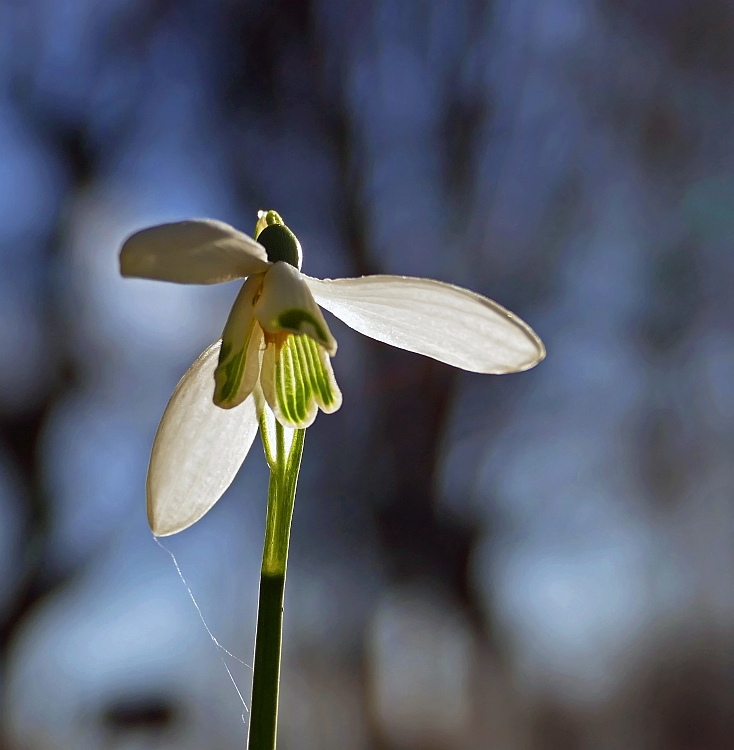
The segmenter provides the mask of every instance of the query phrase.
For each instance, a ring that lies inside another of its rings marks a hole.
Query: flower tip
[[[254,237],[257,240],[261,232],[268,227],[275,225],[285,226],[284,222],[279,214],[273,210],[263,210],[261,209],[257,211],[257,219]]]
[[[171,524],[165,522],[165,520],[155,513],[154,508],[157,506],[149,495],[147,505],[147,519],[153,536],[157,538],[169,536],[173,535],[182,530],[184,527],[171,526]]]
[[[239,404],[229,401],[222,397],[221,392],[221,385],[218,383],[212,400],[214,405],[222,409],[231,409],[237,406]]]
[[[254,234],[254,238],[257,242],[259,236],[263,230],[267,227],[267,220],[266,218],[267,212],[263,210],[258,210],[257,215],[257,220],[255,229]]]
[[[154,265],[149,253],[143,252],[138,248],[141,232],[140,230],[128,236],[123,243],[118,254],[118,258],[120,273],[123,277],[134,277],[139,276],[151,271]]]
[[[532,369],[546,358],[547,351],[543,342],[537,334],[528,325],[527,332],[531,338],[535,348],[532,356],[525,365],[521,367],[518,371],[526,371]]]
[[[508,374],[524,372],[528,371],[534,368],[546,358],[546,348],[542,341],[530,327],[515,318],[522,324],[522,331],[525,335],[525,346],[521,348],[516,349],[516,357],[509,357],[503,367],[491,370],[490,374]],[[528,342],[531,346],[527,346]]]
[[[226,375],[215,379],[215,388],[213,396],[213,401],[214,405],[222,409],[232,409],[240,405],[250,393],[243,395],[238,393],[232,394],[231,382]]]
[[[535,364],[538,364],[546,358],[547,352],[546,348],[543,342],[538,337],[538,341],[539,349],[538,358]]]

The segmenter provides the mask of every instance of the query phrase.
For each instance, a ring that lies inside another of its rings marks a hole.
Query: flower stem
[[[286,456],[284,428],[276,421],[275,456],[268,456],[271,469],[266,527],[260,585],[248,745],[248,750],[275,750],[276,740],[282,637],[283,607],[290,530],[295,494],[306,430],[295,430],[290,449]],[[267,455],[270,451],[270,443],[267,434],[262,434]]]

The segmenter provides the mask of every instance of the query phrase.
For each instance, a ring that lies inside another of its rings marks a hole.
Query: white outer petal
[[[120,269],[122,275],[184,283],[212,284],[227,281],[266,271],[270,267],[265,249],[252,238],[223,222],[206,219],[197,219],[155,226],[140,231],[130,236],[124,243],[120,253]]]
[[[195,362],[179,382],[166,408],[154,441],[147,479],[147,509],[150,526],[155,536],[167,536],[181,531],[196,522],[214,505],[231,483],[250,449],[259,427],[254,398],[250,397],[237,407],[225,410],[213,404],[214,375],[222,342],[218,341],[207,349]]]
[[[357,331],[376,340],[413,352],[425,355],[464,370],[483,373],[500,374],[528,370],[544,358],[546,350],[540,339],[527,324],[495,302],[463,288],[433,280],[398,276],[375,276],[321,281],[303,275],[317,303]]]

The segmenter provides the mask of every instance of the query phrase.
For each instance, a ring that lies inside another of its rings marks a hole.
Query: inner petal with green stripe
[[[266,336],[267,344],[262,363],[261,384],[265,398],[278,420],[285,425],[295,428],[305,428],[312,424],[319,408],[326,413],[333,413],[341,407],[342,395],[335,380],[329,356],[324,347],[306,334],[282,334],[278,336]]]
[[[248,278],[241,288],[233,306],[223,332],[218,366],[215,373],[215,382],[214,403],[223,408],[233,408],[243,402],[252,392],[257,382],[260,371],[260,350],[263,339],[263,332],[254,315],[254,300],[262,285],[262,275],[255,275]]]

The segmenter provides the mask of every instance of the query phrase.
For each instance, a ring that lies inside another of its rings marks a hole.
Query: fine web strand
[[[248,707],[225,659],[222,653],[230,657],[249,669],[253,668],[241,659],[232,653],[221,644],[210,629],[196,600],[190,587],[186,581],[176,558],[173,552],[161,543],[157,537],[153,535],[154,542],[170,556],[180,579],[185,587],[191,600],[195,607],[199,617],[214,645],[221,652],[220,657],[230,679],[246,712],[249,713]],[[245,715],[243,714],[241,719],[245,722]]]
[[[252,667],[226,649],[225,647],[221,645],[208,626],[204,618],[201,610],[190,588],[185,579],[175,556],[172,551],[163,545],[155,535],[154,540],[159,547],[169,554],[175,566],[177,572],[189,595],[196,609],[200,619],[215,646],[228,656],[234,659],[244,666],[251,669]]]

